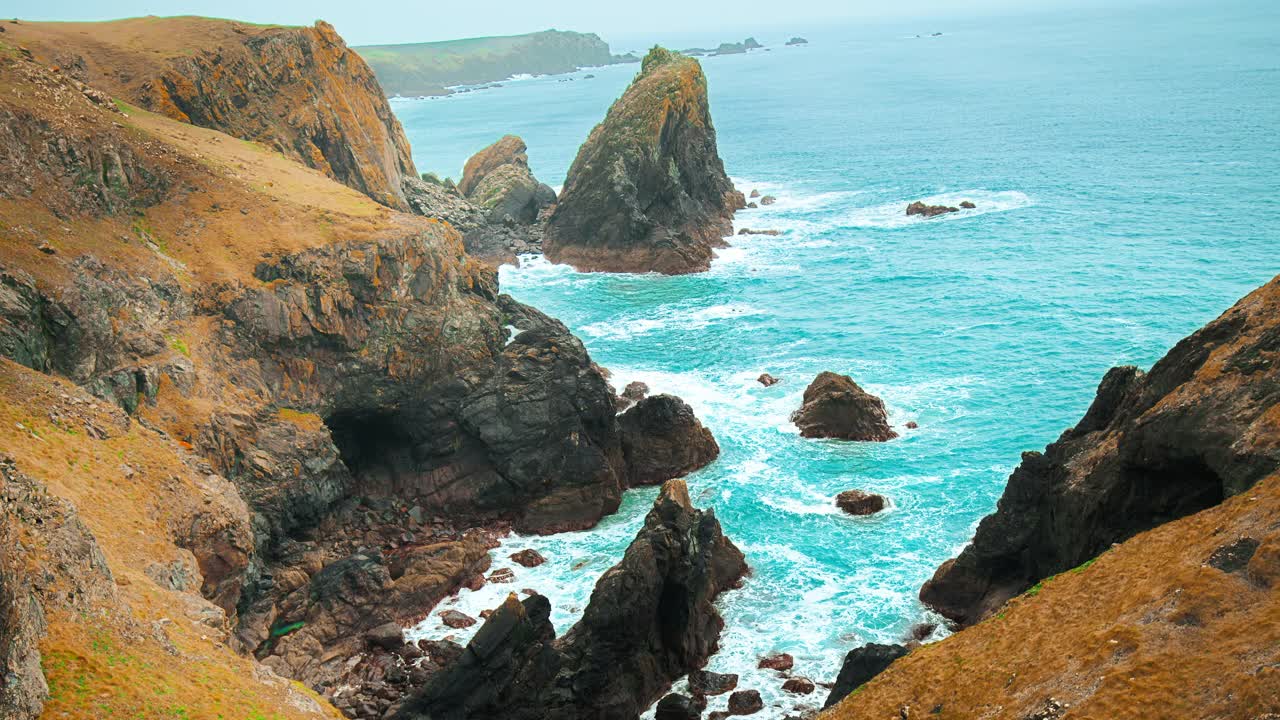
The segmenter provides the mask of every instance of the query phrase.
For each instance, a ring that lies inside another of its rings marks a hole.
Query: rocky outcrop
[[[14,40],[26,45],[42,63],[58,64],[72,48],[83,71],[80,79],[149,110],[186,122],[222,131],[239,138],[256,141],[324,173],[386,205],[407,210],[401,179],[416,176],[407,141],[371,70],[360,57],[349,49],[330,25],[321,21],[311,28],[243,25],[229,21],[190,17],[160,18],[150,17],[84,25],[73,23],[23,23],[12,28]],[[79,35],[81,29],[92,34],[92,42]]]
[[[722,533],[712,511],[694,510],[683,481],[668,481],[620,563],[600,577],[582,619],[558,641],[549,620],[550,606],[546,598],[534,594],[520,603],[513,594],[488,618],[458,661],[436,676],[395,715],[399,720],[470,718],[535,718],[558,717],[633,718],[660,698],[677,678],[702,665],[715,652],[722,622],[712,603],[718,594],[732,586],[747,571],[743,556]]]
[[[798,36],[794,36],[787,41],[785,45],[789,46],[804,45],[808,43],[807,39]]]
[[[541,213],[556,201],[555,192],[548,186],[536,180],[529,169],[525,143],[519,137],[507,135],[479,152],[467,161],[458,189],[461,194],[486,212],[490,222],[529,225],[539,219]]]
[[[708,269],[716,247],[724,247],[724,237],[732,233],[731,220],[734,211],[746,205],[726,175],[718,152],[706,94],[706,81],[696,60],[656,47],[645,57],[640,74],[586,140],[571,167],[557,206],[548,221],[543,250],[553,262],[567,263],[583,271],[689,273]]]
[[[837,678],[823,706],[829,708],[838,703],[854,691],[888,668],[894,661],[908,653],[909,649],[902,645],[891,645],[872,643],[852,650],[846,654]]]
[[[928,205],[921,201],[917,201],[908,205],[905,212],[906,216],[912,216],[919,215],[928,218],[949,213],[958,212],[959,208],[950,206],[940,205]]]
[[[1028,452],[1011,476],[995,513],[983,519],[972,542],[958,557],[943,564],[921,591],[921,600],[962,625],[976,622],[1042,579],[1077,566],[1132,535],[1221,502],[1225,498],[1244,491],[1280,466],[1280,447],[1274,442],[1280,381],[1280,279],[1274,279],[1203,328],[1180,342],[1146,374],[1132,367],[1115,368],[1105,375],[1085,417],[1041,453]]]
[[[886,506],[886,499],[881,495],[854,489],[841,492],[836,497],[835,504],[843,511],[851,515],[860,516],[875,514],[883,510]]]
[[[866,392],[848,376],[826,371],[819,374],[804,392],[802,406],[792,414],[791,419],[805,438],[833,438],[846,440],[882,442],[896,438],[898,434],[889,427],[883,400]]]
[[[677,477],[681,477],[705,466],[718,457],[720,449],[710,431],[702,425],[688,405],[675,396],[660,394],[642,399],[634,406],[619,416],[628,487],[658,484]]]
[[[454,189],[406,176],[402,185],[407,203],[414,213],[430,218],[447,222],[461,232],[464,245],[469,255],[494,265],[517,262],[518,256],[540,251],[542,238],[542,226],[538,223],[528,225],[491,221],[489,212],[468,200]]]

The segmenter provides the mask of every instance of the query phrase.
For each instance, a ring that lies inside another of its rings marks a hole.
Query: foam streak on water
[[[936,566],[959,549],[993,506],[1022,450],[1040,449],[1083,414],[1105,369],[1122,362],[1148,366],[1178,340],[1279,271],[1280,203],[1268,192],[1280,170],[1280,83],[1275,4],[1232,0],[1226,3],[1168,4],[1157,14],[1103,8],[1060,15],[953,20],[927,43],[912,39],[922,28],[862,26],[811,30],[807,48],[710,59],[705,64],[722,155],[740,190],[777,196],[777,204],[738,213],[737,228],[778,229],[781,235],[735,236],[707,273],[685,276],[581,274],[534,257],[501,272],[502,289],[567,322],[620,387],[635,379],[687,399],[721,442],[721,459],[688,479],[696,504],[713,509],[754,570],[747,584],[719,601],[727,625],[711,670],[738,673],[767,700],[762,719],[777,720],[800,705],[820,705],[826,693],[786,698],[777,675],[754,669],[759,655],[780,650],[796,656],[795,673],[830,682],[845,651],[870,641],[896,642],[927,615],[915,595]],[[396,103],[421,168],[454,175],[466,157],[508,131],[524,136],[535,172],[551,185],[561,182],[579,144],[635,70],[610,68],[585,83],[535,79],[454,101]],[[516,581],[446,601],[474,616],[512,590],[531,587],[551,597],[558,631],[579,617],[597,577],[621,555],[654,498],[653,488],[629,492],[620,511],[593,531],[542,538],[510,538],[493,554],[499,567],[513,551],[533,546],[549,559],[538,569],[515,567]],[[884,400],[903,438],[883,445],[803,440],[788,420],[809,380],[823,369],[847,373]],[[849,487],[884,493],[892,505],[879,516],[853,519],[834,510],[834,494]],[[914,200],[977,208],[930,219],[904,216]],[[430,618],[416,634],[467,639]],[[754,382],[762,371],[784,379],[771,389]]]

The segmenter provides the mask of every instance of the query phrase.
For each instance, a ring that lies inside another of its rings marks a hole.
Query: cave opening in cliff
[[[399,470],[411,465],[414,441],[404,417],[395,412],[343,412],[332,415],[326,419],[341,458],[355,478],[364,486],[390,483]]]
[[[1225,499],[1224,480],[1201,457],[1193,456],[1157,458],[1152,462],[1127,466],[1123,471],[1128,482],[1121,483],[1120,487],[1129,487],[1129,492],[1122,513],[1112,517],[1130,517],[1135,532],[1148,529],[1220,504]]]

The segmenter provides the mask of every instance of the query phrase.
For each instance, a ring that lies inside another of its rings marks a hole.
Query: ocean
[[[634,379],[687,400],[723,447],[720,459],[688,479],[696,504],[712,508],[753,569],[747,583],[718,601],[727,626],[710,670],[740,673],[739,687],[760,690],[770,720],[823,702],[826,691],[789,697],[776,673],[756,669],[757,658],[773,651],[793,654],[796,674],[830,683],[848,649],[870,642],[898,642],[930,615],[915,598],[922,582],[967,542],[980,518],[992,511],[1021,452],[1041,449],[1083,415],[1105,370],[1120,363],[1148,367],[1178,341],[1280,271],[1280,140],[1280,3],[1229,1],[932,18],[927,21],[761,30],[755,34],[771,51],[703,59],[721,156],[739,189],[777,196],[775,206],[739,212],[736,227],[782,230],[781,236],[735,236],[707,273],[685,276],[582,274],[534,256],[501,271],[502,289],[568,323],[619,387]],[[508,82],[502,87],[443,98],[394,101],[420,170],[458,177],[466,157],[508,132],[523,136],[537,177],[559,187],[579,145],[639,67],[624,65]],[[550,597],[560,632],[579,616],[600,573],[618,560],[657,494],[654,488],[629,491],[620,511],[591,531],[538,538],[512,537],[494,552],[495,566],[511,566],[507,554],[531,546],[549,559],[536,570],[515,566],[517,579],[445,602],[474,616],[512,591],[530,587]],[[884,400],[902,438],[881,445],[802,439],[788,420],[808,382],[823,369],[847,374]],[[885,494],[891,507],[872,518],[845,517],[831,500],[851,487]],[[903,215],[909,201],[973,201],[976,209],[927,220]],[[414,637],[470,637],[431,618],[412,631]],[[742,39],[705,33],[688,45]],[[766,389],[754,379],[764,371],[784,380]],[[805,47],[783,47],[797,33],[811,40]]]

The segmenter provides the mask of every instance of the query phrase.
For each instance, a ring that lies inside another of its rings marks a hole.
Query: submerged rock
[[[828,708],[834,705],[858,688],[888,668],[893,661],[907,654],[909,649],[902,645],[888,645],[872,643],[850,651],[845,658],[838,676],[823,707]]]
[[[887,441],[898,436],[889,426],[883,402],[879,398],[864,391],[849,377],[827,371],[819,374],[804,392],[802,407],[792,414],[791,420],[801,431],[801,436],[809,438],[833,438],[860,441]]]
[[[766,195],[759,199],[759,204],[762,206],[768,206],[777,202],[777,198],[771,195]]]
[[[861,516],[874,514],[883,510],[886,505],[886,499],[881,495],[854,489],[841,492],[836,496],[835,503],[841,510],[851,515]]]
[[[681,477],[705,466],[718,457],[720,449],[710,431],[704,427],[687,404],[675,396],[661,394],[643,399],[619,417],[628,487],[657,484],[676,477]]]
[[[908,205],[906,209],[906,216],[920,215],[927,218],[949,213],[958,212],[959,208],[950,206],[940,205],[928,205],[920,201],[916,201]]]
[[[715,247],[725,247],[724,237],[730,234],[732,213],[746,204],[726,175],[717,148],[706,95],[706,81],[697,60],[655,47],[644,59],[640,73],[583,144],[571,168],[559,201],[547,224],[543,248],[548,259],[587,271],[685,273],[708,270]]]
[[[770,387],[782,381],[780,379],[775,377],[768,373],[762,373],[756,380],[765,387]]]
[[[1095,400],[1080,422],[1041,452],[1027,452],[1011,477],[995,512],[982,520],[972,541],[958,557],[943,564],[921,591],[920,598],[943,615],[962,624],[975,623],[1042,579],[1075,567],[1142,531],[1202,510],[1246,490],[1280,466],[1280,448],[1263,429],[1273,426],[1280,392],[1280,278],[1275,278],[1212,322],[1177,344],[1145,374],[1133,367],[1112,368],[1101,381]]]
[[[975,209],[976,205],[971,201],[965,200],[960,203],[959,207],[963,209]]]
[[[723,535],[713,512],[694,509],[683,480],[666,482],[643,526],[619,562],[599,579],[581,620],[557,641],[550,620],[550,602],[538,594],[519,602],[513,594],[482,625],[464,654],[411,697],[394,717],[401,720],[470,718],[496,720],[559,717],[635,717],[660,698],[677,678],[703,665],[716,650],[723,622],[713,604],[719,593],[735,584],[748,570],[741,552]]]
[[[782,234],[782,231],[774,229],[759,230],[748,228],[743,228],[738,231],[738,235],[757,235],[778,236]]]

